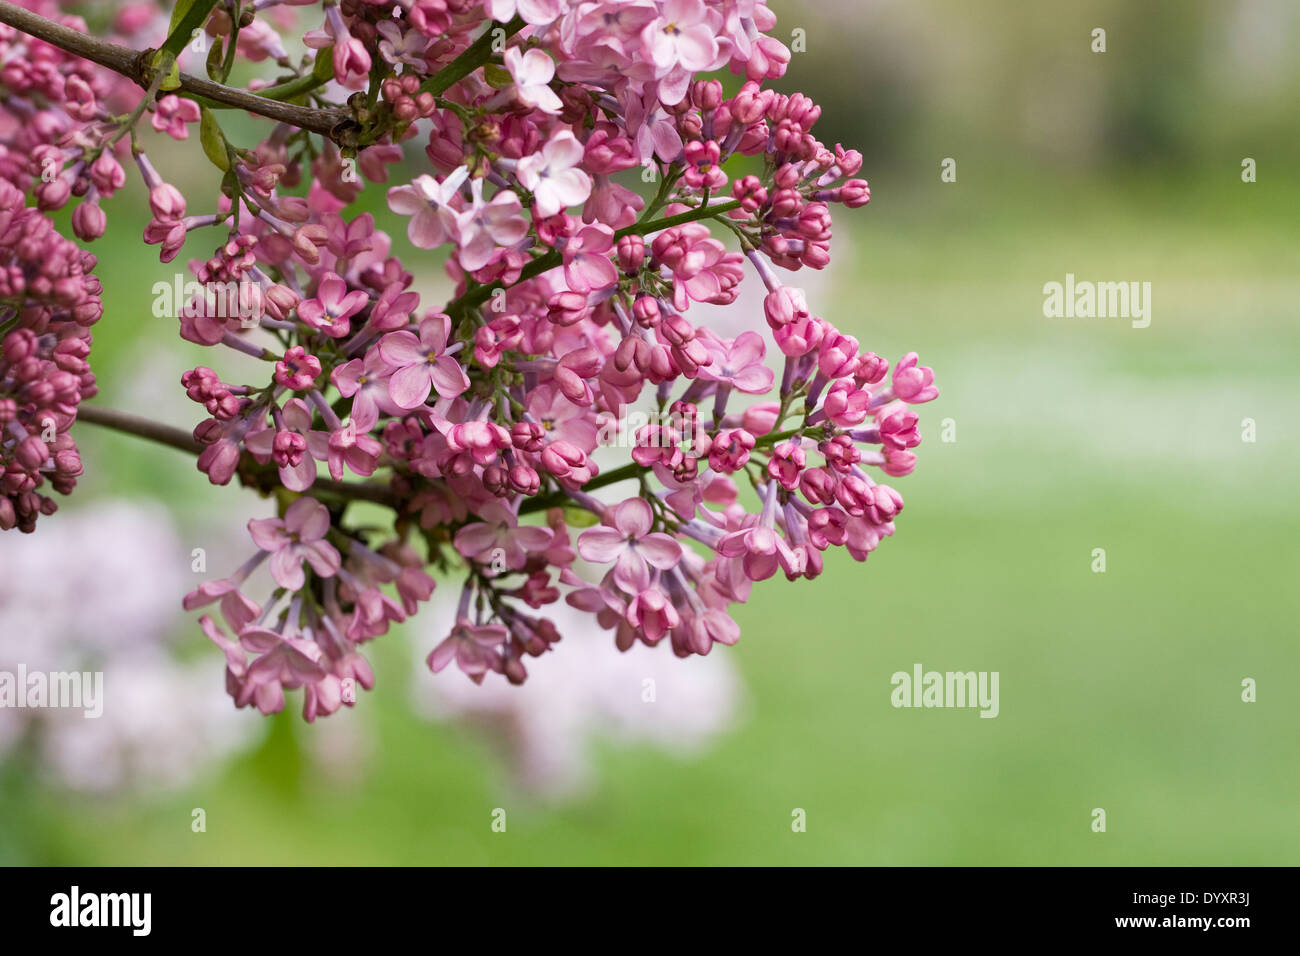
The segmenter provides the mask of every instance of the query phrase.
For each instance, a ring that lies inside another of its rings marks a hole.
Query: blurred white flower
[[[612,634],[593,626],[590,617],[553,604],[540,613],[553,620],[564,639],[542,657],[524,659],[530,676],[522,686],[515,686],[493,674],[479,687],[453,668],[433,675],[424,664],[424,656],[451,630],[454,614],[450,601],[436,601],[422,612],[414,650],[418,661],[413,685],[418,710],[438,721],[462,721],[476,727],[504,752],[516,783],[536,795],[556,799],[576,796],[593,784],[592,749],[598,738],[622,745],[649,744],[679,756],[698,756],[739,720],[744,688],[728,655],[719,653],[681,660],[665,644],[653,649],[639,644],[623,654],[615,648]]]
[[[65,787],[94,790],[164,787],[182,783],[263,733],[256,716],[233,710],[209,658],[180,664],[168,646],[168,637],[183,624],[179,598],[192,586],[191,548],[181,543],[167,511],[156,505],[111,501],[61,511],[35,534],[9,537],[0,553],[0,670],[16,673],[20,664],[30,672],[103,672],[102,715],[88,719],[81,708],[0,709],[0,757],[24,735],[30,738],[42,771]]]

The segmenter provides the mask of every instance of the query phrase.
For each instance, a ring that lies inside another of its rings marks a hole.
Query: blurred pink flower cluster
[[[182,338],[261,359],[266,374],[234,383],[207,364],[183,373],[182,387],[207,415],[195,429],[199,467],[215,485],[238,479],[278,498],[282,517],[252,522],[249,561],[186,597],[187,609],[218,604],[225,627],[206,615],[201,626],[225,653],[227,686],[236,703],[271,712],[284,707],[284,691],[303,688],[306,719],[334,712],[374,682],[361,647],[414,613],[435,589],[429,569],[458,569],[464,579],[451,632],[427,656],[434,672],[453,664],[478,683],[490,674],[523,683],[528,659],[552,651],[562,634],[542,609],[563,599],[610,633],[618,648],[665,643],[680,657],[739,639],[732,608],[768,577],[815,578],[833,545],[861,562],[893,529],[903,498],[877,477],[909,474],[920,439],[914,407],[937,397],[933,373],[912,352],[892,365],[820,316],[783,274],[829,264],[832,206],[860,207],[870,201],[860,153],[815,138],[820,108],[805,96],[764,89],[791,59],[762,0],[345,0],[322,5],[262,3],[238,31],[220,9],[206,21],[211,41],[255,61],[271,59],[313,94],[301,123],[281,118],[259,144],[236,148],[181,88],[146,104],[155,130],[181,140],[201,118],[205,153],[224,171],[220,200],[185,195],[157,170],[133,131],[131,155],[149,192],[151,217],[143,237],[169,262],[193,234],[223,233],[209,257],[190,266],[206,290],[177,317]],[[61,126],[50,147],[79,211],[121,184],[111,86],[92,70],[39,97]],[[456,297],[431,306],[411,286],[425,255],[399,257],[371,215],[347,212],[367,181],[385,183],[406,146],[424,146],[416,176],[387,190],[387,205],[416,250],[445,250]],[[730,306],[747,275],[763,287],[762,309],[732,338],[691,319],[693,305]],[[330,61],[297,69],[276,36],[293,32]],[[267,560],[276,588],[261,601],[243,591],[249,573]],[[31,165],[0,164],[16,187],[52,192]],[[356,513],[359,500],[392,510],[391,529]],[[81,214],[80,238],[103,233],[98,214]],[[332,104],[327,135],[303,132],[325,109]],[[597,462],[601,445],[622,450],[617,466]],[[47,340],[18,312],[22,339]],[[24,39],[0,32],[11,54]],[[617,485],[613,502],[593,493]]]

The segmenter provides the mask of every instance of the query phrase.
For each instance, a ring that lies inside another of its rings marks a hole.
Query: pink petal
[[[420,363],[425,360],[425,350],[414,334],[408,331],[397,331],[386,334],[381,340],[378,347],[379,356],[391,367],[400,367]]]
[[[301,566],[301,560],[293,547],[285,547],[275,552],[270,559],[270,570],[277,584],[292,591],[302,588],[305,583],[305,573]]]
[[[453,398],[460,395],[469,388],[470,382],[461,365],[452,356],[442,356],[435,361],[429,374],[433,385],[440,397],[445,398]]]
[[[388,383],[390,399],[402,409],[413,409],[423,404],[432,390],[432,373],[429,364],[407,366],[401,369],[390,378]]]
[[[682,546],[677,540],[666,534],[660,533],[646,535],[638,541],[636,547],[650,565],[660,569],[666,569],[676,566],[681,560],[683,552]]]
[[[280,550],[289,541],[284,529],[284,522],[278,518],[250,519],[248,526],[251,538],[256,545],[263,550],[273,552]]]
[[[427,665],[435,674],[441,671],[456,657],[457,641],[454,637],[448,637],[437,646],[428,656],[426,660]]]
[[[632,548],[625,548],[619,555],[615,565],[613,576],[616,584],[628,593],[633,594],[645,589],[649,585],[650,574],[649,569],[645,560],[638,551]]]
[[[551,529],[538,526],[521,526],[513,532],[514,540],[528,551],[538,551],[547,547],[554,537],[554,533]]]
[[[648,502],[640,497],[627,499],[618,505],[614,513],[614,525],[625,536],[640,538],[649,532],[653,524],[653,512]]]
[[[600,526],[587,529],[578,537],[577,548],[580,555],[586,560],[598,563],[607,563],[615,560],[626,548],[626,535],[613,528]]]
[[[477,558],[497,545],[498,525],[483,522],[477,522],[461,528],[455,535],[454,542],[457,551],[462,555],[468,558]]]
[[[317,541],[312,543],[299,546],[299,551],[320,577],[330,577],[337,573],[340,567],[341,559],[338,551],[333,545],[323,541]]]
[[[314,541],[323,537],[331,525],[328,510],[314,498],[304,497],[296,500],[290,505],[285,514],[285,527],[288,532],[297,533],[301,541]]]

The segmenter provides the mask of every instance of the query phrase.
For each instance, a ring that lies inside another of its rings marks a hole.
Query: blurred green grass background
[[[936,372],[943,395],[923,409],[918,471],[895,482],[907,501],[897,532],[862,566],[837,553],[816,582],[768,581],[737,614],[744,636],[729,650],[749,690],[745,720],[705,755],[687,761],[645,748],[604,749],[597,790],[569,806],[533,806],[508,787],[492,753],[470,734],[418,720],[410,710],[411,633],[399,630],[372,645],[380,682],[352,713],[379,741],[372,758],[350,782],[322,776],[302,754],[310,733],[290,705],[257,749],[177,794],[109,799],[46,790],[16,765],[0,769],[0,855],[6,862],[286,864],[1296,864],[1300,658],[1297,648],[1300,422],[1299,189],[1291,100],[1209,102],[1190,120],[1177,99],[1217,69],[1173,43],[1163,72],[1138,69],[1086,150],[1066,156],[1033,146],[1033,121],[957,88],[951,100],[921,100],[904,85],[916,68],[883,74],[865,32],[882,24],[898,37],[916,19],[951,28],[958,4],[841,8],[854,58],[822,55],[814,44],[833,40],[809,12],[815,64],[795,59],[785,86],[826,95],[849,144],[864,150],[873,203],[837,219],[837,261],[814,307],[889,359],[914,348]],[[108,403],[130,394],[152,348],[176,332],[148,314],[152,281],[171,274],[135,241],[142,223],[119,206],[99,252],[108,314],[97,328],[96,361]],[[1027,87],[1061,61],[1042,50],[1086,43],[1087,12],[1066,25],[1000,2],[988,16],[1011,34],[970,33],[969,84],[992,96]],[[87,493],[159,497],[186,523],[215,491],[176,452],[86,430]],[[927,669],[1000,671],[1000,714],[891,708],[889,675],[919,662]],[[1043,318],[1041,286],[1073,272],[1080,279],[1152,282],[1152,326],[1133,330],[1125,320]],[[1115,3],[1091,11],[1192,37],[1188,23],[1219,15],[1211,4],[1155,4],[1127,13]],[[1125,69],[1113,28],[1111,60],[1073,57],[1071,71]],[[1139,150],[1106,130],[1165,131]],[[1041,55],[1013,65],[989,50],[1038,50]],[[1259,160],[1259,182],[1240,181],[1241,157]],[[940,159],[957,158],[958,182],[940,183]],[[207,833],[190,832],[190,808],[206,809]],[[510,812],[506,834],[489,829],[494,807]],[[1258,680],[1258,702],[1242,703],[1241,680]],[[1107,810],[1107,833],[1091,832],[1094,807]],[[807,833],[791,832],[792,809],[807,811]],[[1092,573],[1093,548],[1106,549],[1107,572]],[[1242,419],[1256,420],[1257,442],[1242,442]],[[192,414],[176,386],[170,416]],[[943,419],[952,419],[956,441],[940,441]]]

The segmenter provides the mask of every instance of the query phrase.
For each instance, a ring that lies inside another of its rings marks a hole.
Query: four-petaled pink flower
[[[313,328],[324,332],[331,337],[340,338],[347,335],[351,328],[351,317],[361,311],[369,301],[367,293],[361,290],[348,291],[346,281],[334,272],[327,272],[318,284],[315,297],[301,302],[298,306],[298,315],[301,320]]]
[[[189,134],[187,124],[200,121],[200,105],[189,99],[185,99],[173,94],[167,94],[157,102],[151,121],[154,130],[165,133],[177,140],[186,140]]]
[[[528,227],[519,198],[512,190],[502,189],[489,201],[484,201],[482,195],[483,179],[471,180],[471,206],[459,214],[457,221],[459,232],[459,260],[462,267],[469,272],[474,272],[489,264],[494,258],[499,247],[515,245],[527,235]]]
[[[417,176],[410,185],[390,188],[387,195],[388,206],[395,213],[412,217],[408,225],[408,237],[414,246],[424,249],[434,248],[455,237],[457,229],[457,211],[453,206],[453,201],[458,199],[458,190],[469,174],[468,167],[461,166],[454,170],[440,183],[427,174]]]
[[[450,318],[444,314],[436,313],[427,316],[420,324],[420,338],[405,330],[389,333],[379,342],[378,350],[387,367],[395,370],[389,380],[389,396],[400,409],[412,409],[422,405],[434,389],[441,398],[452,398],[461,394],[469,387],[469,380],[463,368],[448,350],[447,341],[450,335]]]
[[[692,72],[706,70],[719,52],[714,32],[707,22],[707,9],[701,0],[665,0],[661,16],[646,27],[644,36],[648,43],[653,61],[659,68],[668,68],[680,64]]]
[[[427,656],[426,664],[435,673],[441,672],[454,658],[461,671],[479,683],[489,670],[497,670],[500,666],[500,656],[497,648],[505,642],[508,636],[506,628],[499,624],[475,626],[467,618],[461,617],[456,623],[450,635],[445,639]]]
[[[521,54],[519,47],[509,47],[504,54],[504,65],[514,80],[516,95],[522,104],[549,114],[559,114],[562,109],[562,101],[549,85],[555,73],[555,63],[543,50],[533,49]]]
[[[426,69],[425,54],[431,41],[414,28],[404,32],[394,20],[379,20],[376,26],[377,31],[381,37],[378,44],[379,51],[384,60],[393,65],[401,63],[419,70]]]
[[[526,407],[527,413],[542,427],[544,441],[566,440],[589,455],[597,448],[600,435],[594,420],[586,409],[570,401],[554,384],[546,383],[533,390],[529,397]]]
[[[586,293],[607,288],[617,283],[618,279],[617,269],[608,254],[613,247],[613,230],[602,222],[584,227],[565,244],[563,255],[565,280],[570,290],[579,293]]]
[[[248,666],[242,679],[240,692],[235,699],[236,706],[241,707],[252,702],[264,715],[279,712],[284,706],[284,689],[294,689],[326,678],[326,671],[320,662],[322,655],[321,649],[314,641],[301,637],[286,636],[271,630],[254,626],[246,628],[240,634],[239,643],[244,650],[261,655]]]
[[[699,374],[700,379],[715,381],[744,393],[755,394],[765,394],[772,388],[774,381],[774,372],[763,364],[765,353],[765,344],[762,336],[752,331],[743,332],[733,340],[722,339],[706,329],[702,329],[698,337],[713,359],[711,364],[701,367]]]
[[[369,432],[377,423],[381,410],[387,415],[400,415],[402,410],[393,404],[389,396],[388,378],[391,373],[388,366],[377,349],[370,349],[364,359],[354,359],[336,368],[331,376],[331,380],[342,396],[352,398],[350,417],[360,432]]]
[[[300,590],[306,583],[302,562],[307,561],[320,577],[331,577],[340,570],[341,558],[335,547],[324,539],[330,527],[330,517],[326,508],[312,497],[301,497],[289,506],[283,518],[251,519],[248,525],[254,544],[271,554],[269,569],[278,585],[292,591]]]
[[[529,552],[538,552],[546,549],[554,537],[554,532],[546,527],[518,524],[517,515],[499,501],[489,501],[478,513],[480,521],[465,525],[455,534],[454,543],[456,549],[463,557],[500,570],[518,570],[524,566]]]
[[[580,167],[585,155],[584,147],[568,129],[562,129],[551,137],[541,150],[531,153],[518,161],[517,172],[521,184],[532,193],[537,215],[543,218],[553,216],[565,209],[585,202],[590,194],[592,182],[590,176]]]
[[[291,390],[298,391],[310,389],[322,370],[321,362],[313,355],[309,354],[303,346],[293,346],[286,351],[282,359],[275,364],[274,380],[280,385]]]
[[[683,552],[680,543],[668,534],[652,531],[654,514],[651,506],[643,498],[630,498],[619,504],[607,517],[608,524],[587,529],[578,537],[577,550],[584,559],[597,563],[616,562],[613,573],[615,583],[630,595],[646,590],[650,581],[650,568],[665,569],[673,567],[681,560]]]
[[[383,449],[381,443],[358,428],[354,420],[349,420],[346,424],[332,433],[329,438],[327,462],[331,477],[337,481],[342,479],[345,465],[357,475],[367,477],[374,473],[380,455]]]

